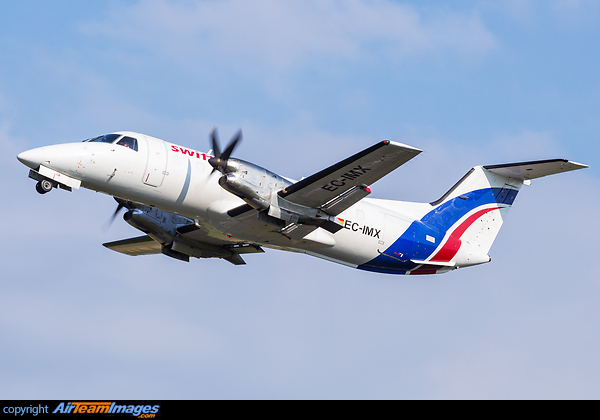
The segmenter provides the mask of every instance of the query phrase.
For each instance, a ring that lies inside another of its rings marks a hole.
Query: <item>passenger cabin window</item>
[[[137,139],[131,137],[125,136],[120,140],[117,144],[133,150],[138,152],[138,148]]]
[[[89,140],[89,142],[95,142],[112,143],[117,139],[123,135],[117,134],[109,134]]]

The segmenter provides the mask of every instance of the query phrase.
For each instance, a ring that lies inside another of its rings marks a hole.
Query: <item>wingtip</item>
[[[577,167],[577,169],[583,169],[590,168],[590,166],[585,164],[578,163],[573,161],[568,161],[568,163],[572,165]]]
[[[417,153],[417,154],[423,152],[423,150],[417,148],[406,144],[394,141],[388,140],[384,140],[384,144],[388,144],[394,146],[399,147],[410,150]]]

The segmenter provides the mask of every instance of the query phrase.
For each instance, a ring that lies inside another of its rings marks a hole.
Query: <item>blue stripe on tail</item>
[[[518,194],[518,190],[507,188],[487,188],[470,192],[447,201],[437,206],[420,220],[414,221],[408,229],[390,246],[377,257],[363,265],[356,267],[363,270],[392,274],[403,274],[419,266],[409,260],[417,260],[422,261],[430,257],[453,225],[466,215],[479,207],[495,203],[510,207]],[[434,242],[427,241],[427,236],[434,238]]]

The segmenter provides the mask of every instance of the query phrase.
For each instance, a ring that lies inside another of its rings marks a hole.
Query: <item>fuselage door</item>
[[[145,135],[147,141],[148,153],[148,159],[146,169],[143,178],[143,182],[148,185],[155,187],[158,187],[162,185],[166,173],[167,165],[167,152],[166,143],[160,140]]]

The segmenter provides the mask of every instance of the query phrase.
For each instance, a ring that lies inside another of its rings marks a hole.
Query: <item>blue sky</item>
[[[600,106],[600,3],[582,0],[532,0],[429,2],[379,0],[315,1],[34,1],[0,4],[0,126],[3,233],[0,308],[0,396],[7,398],[594,398],[600,393],[598,275],[594,267],[598,221]],[[87,191],[39,195],[15,155],[32,147],[78,140],[116,130],[134,130],[200,150],[208,150],[208,132],[217,124],[224,140],[241,127],[245,138],[236,155],[293,178],[305,177],[386,137],[423,149],[425,153],[372,186],[374,197],[418,201],[435,200],[474,165],[561,157],[589,164],[591,169],[538,180],[522,190],[491,252],[493,263],[440,276],[413,278],[365,273],[309,257],[273,251],[247,257],[248,266],[236,267],[219,260],[196,260],[186,264],[160,256],[129,258],[105,249],[100,244],[138,234],[119,219],[106,234],[101,228],[116,206],[110,197]]]

